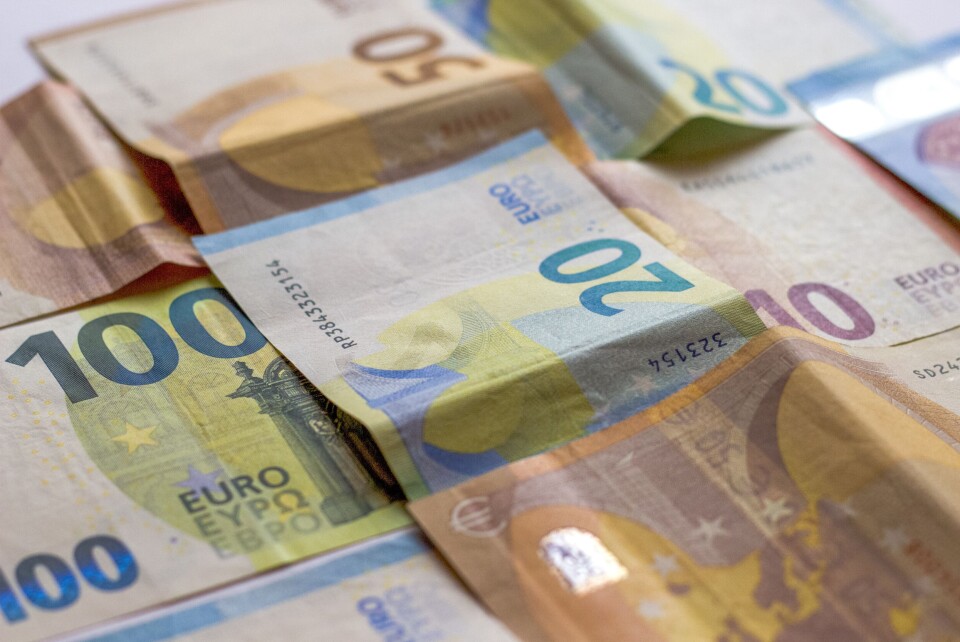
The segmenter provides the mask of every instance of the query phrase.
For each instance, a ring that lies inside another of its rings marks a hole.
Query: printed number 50
[[[353,48],[354,56],[367,63],[379,64],[400,62],[408,59],[430,54],[443,45],[443,40],[441,36],[427,29],[412,27],[385,32],[360,40]],[[381,75],[387,80],[402,87],[414,85],[445,78],[440,69],[445,66],[464,66],[470,68],[482,68],[484,64],[483,60],[461,56],[439,56],[431,60],[421,61],[416,67],[417,76],[403,76],[394,70],[383,71]]]
[[[548,280],[563,284],[587,282],[603,278],[621,271],[631,266],[641,258],[641,249],[630,242],[616,239],[598,239],[581,243],[555,253],[543,260],[539,267],[540,274]],[[603,296],[618,292],[682,292],[695,286],[658,262],[653,262],[642,267],[659,280],[655,281],[612,281],[595,285],[583,291],[580,296],[580,302],[587,310],[605,316],[612,316],[623,311],[603,303]],[[620,256],[604,264],[578,272],[561,272],[560,268],[568,262],[607,248],[620,251]]]

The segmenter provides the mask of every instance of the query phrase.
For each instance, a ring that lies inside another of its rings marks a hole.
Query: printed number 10
[[[78,345],[85,359],[102,377],[119,384],[137,386],[148,385],[161,381],[174,372],[179,362],[179,354],[173,339],[156,321],[139,313],[114,313],[92,320],[85,324],[78,333]],[[254,353],[266,344],[266,339],[236,307],[222,288],[205,288],[183,294],[172,302],[169,311],[170,321],[181,338],[197,352],[215,358],[237,358]],[[99,396],[77,362],[54,332],[50,331],[30,336],[6,361],[22,367],[39,356],[72,403],[78,403]],[[105,330],[116,326],[128,328],[136,334],[151,354],[153,366],[145,372],[136,372],[124,367],[104,341]],[[238,345],[225,345],[212,336],[196,315],[194,305],[205,300],[217,301],[231,312],[244,330],[244,340]]]

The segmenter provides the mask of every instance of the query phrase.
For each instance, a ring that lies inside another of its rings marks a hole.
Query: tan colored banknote
[[[0,109],[0,327],[74,305],[111,293],[164,263],[196,266],[203,265],[188,239],[191,221],[167,212],[122,146],[99,122],[70,87],[47,81]]]
[[[364,642],[508,642],[517,640],[502,623],[491,616],[469,593],[422,535],[412,527],[225,587],[177,604],[168,605],[69,637],[61,642],[161,642],[167,640],[182,642],[294,641],[317,640]]]
[[[366,431],[333,420],[323,411],[329,404],[286,363],[212,279],[200,279],[165,290],[87,308],[0,331],[0,444],[0,508],[5,526],[0,531],[0,639],[34,640],[149,607],[392,529],[409,521],[395,500],[400,494]]]
[[[538,132],[531,132],[452,167],[348,199],[219,234],[194,239],[205,259],[262,331],[331,400],[369,427],[409,498],[420,496],[601,429],[660,400],[700,376],[764,328],[741,293],[695,269],[632,224]]]
[[[936,231],[912,214],[897,196],[888,192],[820,130],[809,129],[791,132],[723,154],[682,161],[602,162],[589,165],[587,172],[601,188],[638,225],[692,264],[742,290],[767,323],[791,325],[846,344],[869,346],[893,345],[960,326],[960,255],[957,250],[960,234],[941,223]]]
[[[490,56],[416,0],[372,0],[350,3],[328,0],[211,0],[180,4],[47,37],[35,43],[37,51],[50,67],[79,86],[122,137],[142,152],[170,163],[205,232],[215,231],[293,211],[451,163],[529,128],[541,128],[578,163],[591,156],[534,67]]]
[[[598,434],[546,454],[517,463],[411,505],[411,511],[443,553],[492,610],[525,640],[752,640],[951,640],[960,638],[960,554],[955,542],[960,534],[960,417],[875,372],[875,365],[847,355],[836,345],[789,328],[777,328],[763,334],[700,380],[656,406]]]

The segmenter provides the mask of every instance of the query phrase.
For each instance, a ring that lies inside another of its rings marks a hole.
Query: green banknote
[[[677,131],[679,135],[666,142],[670,151],[686,153],[721,145],[749,133],[741,127],[782,128],[806,122],[806,116],[782,88],[788,80],[874,50],[875,42],[836,3],[786,0],[737,3],[695,0],[434,0],[433,7],[493,52],[533,63],[540,68],[576,125],[596,153],[603,156],[634,157],[648,153]]]
[[[327,402],[288,365],[212,279],[203,279],[146,295],[116,301],[0,331],[0,382],[3,432],[0,477],[7,492],[0,505],[6,525],[0,534],[0,636],[5,640],[36,639],[151,606],[397,527],[407,522],[396,487],[365,431],[324,414]]]
[[[332,204],[196,240],[197,247],[254,322],[324,395],[369,427],[408,496],[418,496],[598,430],[688,384],[763,328],[741,293],[689,266],[631,223],[538,132],[532,132],[448,169]]]

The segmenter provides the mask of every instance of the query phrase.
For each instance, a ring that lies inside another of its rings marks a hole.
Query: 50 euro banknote
[[[324,413],[329,404],[272,348],[213,279],[201,279],[165,290],[103,304],[3,330],[0,335],[1,482],[9,492],[0,501],[6,527],[0,533],[0,635],[6,640],[25,640],[52,635],[165,602],[403,525],[409,520],[395,500],[401,495],[366,431]]]
[[[593,432],[689,383],[761,330],[763,325],[740,293],[690,266],[633,225],[538,132],[532,132],[444,170],[333,204],[194,240],[200,252],[254,322],[323,394],[370,429],[408,496],[418,496]]]
[[[47,81],[0,108],[0,311],[0,327],[80,304],[111,293],[165,263],[196,267],[203,264],[187,237],[194,224],[188,211],[167,210],[130,156],[82,102],[81,97],[68,86]]]
[[[627,158],[645,155],[654,150],[688,155],[709,148],[716,148],[753,134],[748,128],[789,128],[809,121],[807,116],[783,88],[786,81],[875,50],[876,42],[835,3],[813,0],[805,2],[719,3],[708,0],[558,0],[513,1],[509,0],[433,0],[434,8],[493,52],[529,62],[541,69],[576,126],[598,156]]]
[[[214,0],[181,3],[60,33],[35,41],[35,49],[48,66],[77,85],[118,133],[139,151],[170,163],[204,231],[217,231],[311,206],[448,164],[531,128],[541,128],[575,160],[591,157],[547,85],[531,65],[491,56],[416,0],[380,0],[352,3],[329,0]]]
[[[877,364],[845,354],[844,348],[790,328],[775,328],[761,335],[698,381],[659,404],[599,433],[551,452],[516,463],[414,503],[409,508],[439,549],[486,604],[524,640],[853,640],[955,639],[960,633],[958,581],[960,562],[955,543],[960,527],[960,417],[889,378]]]

